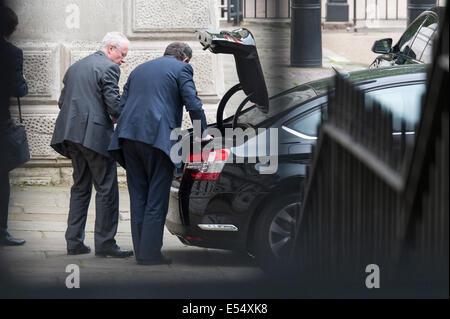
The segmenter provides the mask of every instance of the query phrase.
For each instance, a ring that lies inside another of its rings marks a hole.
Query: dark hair
[[[1,36],[9,37],[16,29],[16,28],[18,24],[18,17],[14,11],[8,7],[2,7],[0,10],[0,32]]]
[[[185,59],[186,57],[189,61],[192,57],[192,49],[190,48],[188,44],[181,42],[172,42],[174,43],[169,44],[166,49],[164,53],[165,56],[170,55],[181,61]]]

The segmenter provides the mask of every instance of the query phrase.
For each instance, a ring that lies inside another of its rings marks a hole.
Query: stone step
[[[9,215],[8,219],[18,221],[49,221],[66,222],[68,218],[68,213],[63,213],[59,212],[53,213],[32,213],[20,211],[21,212],[17,212],[13,209],[9,211]],[[124,211],[119,213],[119,221],[130,221],[130,212]],[[96,217],[95,211],[93,210],[88,211],[87,222],[94,222]]]
[[[67,227],[67,222],[59,221],[24,221],[10,220],[8,223],[8,230],[15,231],[34,231],[65,232]],[[128,222],[119,222],[118,229],[118,233],[131,233],[130,223]],[[94,233],[94,223],[88,221],[85,229],[87,233],[89,232]]]
[[[12,215],[10,211],[9,217],[9,221],[39,221],[60,222],[66,222],[67,220],[67,214],[60,214],[54,213],[56,214],[28,213],[12,213]],[[92,214],[88,214],[88,221],[92,222],[93,221],[95,220],[95,216],[92,216]]]

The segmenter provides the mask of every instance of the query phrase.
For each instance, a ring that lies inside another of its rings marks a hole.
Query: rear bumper
[[[166,219],[166,226],[170,233],[178,237],[182,243],[189,245],[208,248],[232,250],[246,251],[246,244],[228,233],[222,232],[205,231],[195,226],[193,227],[184,225],[174,222],[169,219]]]
[[[243,236],[238,227],[232,223],[225,223],[217,224],[204,222],[194,216],[191,216],[189,221],[184,220],[179,197],[178,194],[178,189],[172,187],[169,202],[169,208],[166,220],[166,226],[170,233],[178,237],[184,243],[190,245],[209,248],[213,248],[231,250],[246,250],[246,236]],[[227,225],[229,227],[223,227],[223,225]],[[212,225],[219,225],[217,226],[210,226]],[[234,228],[230,226],[236,226]]]

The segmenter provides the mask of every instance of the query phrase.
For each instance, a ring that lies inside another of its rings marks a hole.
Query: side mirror
[[[372,50],[374,53],[378,53],[385,54],[390,53],[392,49],[392,41],[394,41],[390,38],[386,38],[388,39],[383,39],[375,41],[374,46],[373,44]]]

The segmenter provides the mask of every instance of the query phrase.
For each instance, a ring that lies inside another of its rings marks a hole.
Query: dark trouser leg
[[[127,167],[127,176],[131,205],[131,220],[133,240],[136,255],[136,259],[145,260],[150,260],[160,258],[163,238],[163,231],[168,208],[169,197],[173,174],[173,165],[169,158],[161,151],[143,143],[133,141],[125,140],[123,144],[123,148]]]
[[[136,142],[128,140],[124,140],[122,145],[125,159],[127,166],[127,181],[130,198],[131,229],[134,249],[136,259],[141,259],[140,254],[141,231],[144,218],[144,213],[147,200],[148,185],[145,166],[139,151],[139,144]]]
[[[85,159],[87,160],[96,192],[96,208],[95,231],[95,247],[96,251],[103,251],[111,248],[115,246],[116,242],[114,238],[117,232],[119,213],[119,194],[117,176],[117,167],[115,161],[100,154],[80,146]]]
[[[73,179],[74,183],[71,189],[70,206],[68,220],[68,225],[65,236],[67,243],[67,249],[75,249],[84,242],[85,234],[85,226],[87,218],[88,209],[92,192],[92,176],[87,162],[82,153],[75,144],[68,144],[72,160],[73,170]]]
[[[147,194],[147,201],[142,228],[140,248],[142,260],[147,260],[158,259],[161,255],[161,250],[163,243],[163,237],[165,221],[167,216],[170,191],[170,187],[172,183],[174,166],[170,160],[163,152],[158,149],[152,147],[149,151],[150,154],[147,169],[148,182],[149,186]]]
[[[7,230],[8,209],[9,203],[10,194],[9,173],[5,171],[1,170],[0,171],[0,235],[4,234]]]

